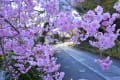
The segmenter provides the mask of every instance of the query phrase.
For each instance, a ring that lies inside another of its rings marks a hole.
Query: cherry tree
[[[79,40],[80,41],[90,40],[89,41],[90,45],[96,47],[101,51],[100,55],[102,56],[102,51],[111,48],[115,45],[115,41],[120,35],[120,29],[116,30],[116,24],[113,22],[117,19],[115,18],[120,18],[119,9],[119,4],[114,7],[116,9],[117,13],[111,14],[107,12],[103,12],[103,8],[100,6],[96,6],[98,7],[94,10],[90,10],[85,14],[81,16],[81,19],[75,18],[75,16],[79,16],[79,14],[74,14],[73,15],[71,11],[61,10],[60,8],[60,4],[59,0],[0,0],[0,54],[3,58],[2,64],[4,64],[0,67],[5,71],[7,71],[10,75],[12,80],[18,80],[21,76],[26,74],[35,70],[36,74],[33,78],[39,78],[45,80],[61,80],[64,76],[64,72],[58,72],[60,65],[61,64],[55,64],[57,59],[54,55],[54,51],[50,43],[52,39],[51,35],[55,35],[58,31],[64,33],[68,33],[73,32],[73,35],[70,40],[71,40],[76,44],[80,44]],[[95,62],[100,63],[101,67],[105,70],[109,68],[109,66],[112,62],[109,57],[105,58],[106,59],[101,58]],[[76,5],[76,3],[81,3],[85,1],[83,0],[71,0],[71,5]]]

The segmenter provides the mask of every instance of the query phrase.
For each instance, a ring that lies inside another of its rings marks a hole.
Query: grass
[[[104,56],[108,56],[109,55],[114,58],[119,59],[120,59],[120,44],[117,44],[117,45],[110,49],[104,51],[103,54]],[[94,53],[99,54],[99,50],[98,49],[91,46],[86,42],[84,42],[79,45],[73,46],[76,48],[88,51]]]

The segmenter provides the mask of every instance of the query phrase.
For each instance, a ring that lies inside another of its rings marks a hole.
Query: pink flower
[[[13,48],[14,53],[17,55],[24,55],[25,51],[25,49],[24,48],[20,46],[17,46]]]
[[[48,15],[52,16],[57,14],[59,10],[59,2],[56,0],[52,0],[48,1],[45,5],[45,9]]]
[[[55,79],[58,80],[62,80],[65,74],[64,72],[59,72],[61,73],[58,72],[56,73],[55,74]]]
[[[119,2],[114,5],[114,9],[116,9],[116,11],[120,12],[120,2]]]
[[[107,57],[103,59],[98,59],[96,62],[100,64],[101,68],[104,70],[108,70],[111,64],[112,64],[112,60],[110,60],[110,56]]]
[[[46,74],[48,75],[44,76],[43,80],[54,80],[52,76],[50,74]]]
[[[108,26],[109,25],[109,21],[103,21],[102,24],[104,26]]]
[[[102,14],[103,12],[103,8],[101,6],[97,6],[95,9],[95,12],[98,14]]]
[[[110,13],[106,12],[108,13],[103,13],[103,20],[106,20],[110,18],[111,17]]]
[[[58,17],[56,21],[56,25],[58,26],[60,31],[67,32],[68,32],[73,29],[73,18],[71,13],[66,11],[67,12],[60,12]]]

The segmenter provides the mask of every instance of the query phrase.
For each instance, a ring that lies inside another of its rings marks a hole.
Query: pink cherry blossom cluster
[[[57,80],[62,80],[63,76],[63,73],[60,73],[56,71],[59,69],[60,65],[56,64],[56,58],[54,56],[54,52],[50,46],[48,45],[42,45],[38,42],[36,45],[35,37],[39,37],[39,36],[35,36],[35,34],[38,34],[39,35],[39,32],[36,32],[36,27],[34,28],[35,27],[30,27],[27,29],[28,28],[24,29],[19,29],[21,30],[20,34],[16,36],[13,38],[9,37],[11,38],[5,37],[1,39],[4,40],[4,51],[5,53],[0,55],[9,55],[5,57],[7,58],[10,55],[12,55],[9,60],[9,58],[6,60],[8,61],[6,70],[10,73],[12,74],[12,78],[14,79],[18,79],[21,74],[25,74],[33,67],[37,67],[37,69],[40,73],[42,70],[45,74],[43,75],[45,76],[49,75],[52,79],[51,80],[57,76],[56,72],[60,74],[59,75],[56,79]],[[54,75],[51,75],[51,73],[53,74],[55,71],[55,74]],[[37,29],[39,29],[38,27]]]
[[[82,19],[79,21],[77,21],[79,28],[78,26],[76,31],[75,29],[74,35],[72,39],[75,43],[77,43],[75,42],[79,40],[78,39],[81,41],[89,40],[90,45],[97,48],[101,51],[103,51],[113,47],[114,46],[115,46],[117,38],[120,36],[120,29],[117,29],[116,31],[116,24],[114,24],[114,21],[118,18],[120,18],[119,10],[119,6],[120,4],[117,4],[115,7],[115,8],[118,12],[119,13],[115,13],[111,14],[107,12],[103,12],[103,8],[100,6],[98,6],[94,9],[96,10],[90,10],[85,14],[82,16],[81,15]],[[110,65],[106,66],[109,67],[109,66]]]
[[[98,49],[100,49],[100,50],[106,50],[106,49],[112,48],[115,45],[115,40],[117,39],[118,36],[119,36],[119,29],[118,30],[115,30],[116,29],[116,24],[114,24],[114,22],[116,20],[116,18],[118,18],[119,17],[119,14],[118,13],[115,13],[113,15],[110,15],[110,13],[107,12],[106,13],[103,13],[103,8],[101,6],[97,6],[94,11],[93,10],[89,10],[88,12],[82,16],[82,19],[79,27],[80,28],[80,31],[79,32],[81,32],[80,34],[80,40],[86,40],[88,37],[94,37],[95,38],[89,41],[92,46],[97,47]],[[81,31],[84,31],[84,33],[82,33]],[[81,33],[84,34],[81,36]],[[83,39],[83,35],[84,35],[84,39]],[[82,38],[82,39],[81,39]]]
[[[73,24],[73,18],[71,13],[66,11],[67,12],[63,11],[65,12],[60,12],[58,15],[57,19],[56,20],[56,24],[59,28],[59,31],[66,32],[68,32],[72,30],[74,25]]]
[[[114,10],[115,8],[117,12],[120,12],[120,2],[116,3],[114,6]]]
[[[47,33],[53,29],[53,28],[50,27],[49,29],[46,27],[50,26],[44,23],[43,27],[41,24],[43,23],[41,16],[39,15],[39,11],[34,10],[34,7],[38,6],[36,5],[40,3],[42,3],[38,0],[36,3],[34,0],[1,0],[0,3],[0,26],[0,56],[4,56],[3,67],[11,76],[12,80],[17,80],[20,78],[21,74],[27,74],[32,68],[36,68],[37,72],[39,73],[43,72],[43,74],[39,75],[35,75],[45,80],[54,80],[52,79],[60,80],[64,77],[64,73],[62,72],[58,72],[60,65],[56,63],[57,58],[54,57],[54,51],[51,46],[47,43],[42,44],[41,40],[41,37],[48,37]],[[50,15],[52,15],[51,12]],[[48,11],[50,10],[45,10]]]
[[[120,36],[120,29],[116,30],[116,24],[114,24],[114,21],[118,18],[120,18],[120,14],[118,13],[113,13],[112,15],[109,13],[108,12],[104,13],[103,12],[103,8],[101,6],[97,6],[94,11],[91,10],[87,12],[88,13],[83,16],[83,20],[82,20],[80,28],[84,29],[86,31],[86,35],[88,35],[90,36],[86,36],[88,37],[84,39],[86,40],[89,37],[94,37],[94,39],[90,40],[89,41],[90,45],[94,46],[92,47],[96,47],[101,51],[103,51],[113,47],[114,45],[115,47],[116,41],[115,43],[116,39]],[[102,59],[98,60],[98,64],[99,62],[103,70],[107,70],[109,67],[109,66],[112,62],[108,56],[106,59]],[[114,8],[119,12],[119,5],[117,4]]]
[[[59,11],[59,0],[51,0],[44,3],[46,4],[43,5],[46,11],[46,14],[49,16],[53,16],[51,15],[55,16]]]
[[[107,57],[103,59],[99,59],[94,61],[97,62],[99,65],[100,63],[100,67],[101,66],[103,70],[108,70],[110,65],[112,64],[112,60],[110,60],[110,56]]]

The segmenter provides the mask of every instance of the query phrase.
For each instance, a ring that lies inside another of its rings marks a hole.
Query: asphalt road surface
[[[85,51],[79,50],[69,47],[62,45],[57,45],[56,47],[55,45],[56,55],[58,58],[57,63],[61,64],[61,66],[60,71],[61,71],[65,72],[65,76],[63,80],[120,80],[120,61],[113,60],[113,64],[111,65],[109,70],[107,71],[103,71],[100,66],[96,63],[93,61],[98,58],[98,56]]]

